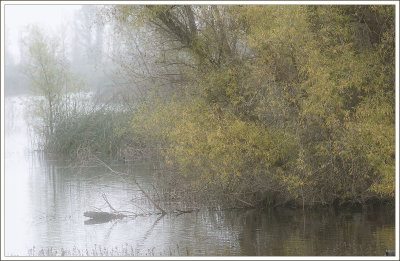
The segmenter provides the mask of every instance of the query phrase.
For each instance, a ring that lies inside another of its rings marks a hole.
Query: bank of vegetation
[[[44,148],[78,158],[83,151],[106,157],[134,157],[140,154],[152,155],[162,159],[163,170],[158,176],[178,198],[193,194],[198,199],[216,200],[231,205],[253,206],[359,204],[393,201],[395,190],[395,7],[390,5],[314,6],[245,6],[190,5],[142,6],[119,5],[102,9],[100,14],[104,23],[109,23],[119,44],[111,52],[120,84],[115,86],[118,94],[112,104],[120,106],[100,106],[77,110],[73,108],[54,107],[55,103],[73,105],[58,96],[61,90],[52,91],[59,86],[70,86],[68,78],[59,78],[66,70],[50,70],[51,84],[45,73],[38,75],[39,94],[44,96],[41,115],[46,127]],[[55,60],[49,68],[58,68],[55,64],[66,64]],[[40,50],[40,46],[31,50],[33,55]],[[61,57],[51,53],[49,57]]]

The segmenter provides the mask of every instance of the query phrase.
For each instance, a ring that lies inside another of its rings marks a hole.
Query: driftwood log
[[[105,212],[87,211],[88,212],[84,212],[84,216],[87,217],[91,218],[90,219],[85,221],[85,224],[97,224],[109,222],[109,221],[117,219],[121,219],[125,217],[125,215],[119,213],[117,214]]]

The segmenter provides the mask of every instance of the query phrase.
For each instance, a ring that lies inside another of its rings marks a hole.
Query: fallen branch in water
[[[106,212],[88,211],[83,214],[85,217],[89,217],[90,219],[85,221],[84,223],[88,225],[91,224],[97,224],[109,222],[109,221],[117,219],[121,219],[125,217],[126,217],[126,215],[120,214],[115,214]]]
[[[139,189],[144,195],[152,204],[155,208],[159,210],[164,216],[166,213],[166,211],[159,206],[144,190],[136,180],[133,176],[126,173],[120,172],[113,169],[108,165],[97,157],[95,156],[93,156],[94,160],[95,161],[99,163],[111,171],[111,172],[123,177],[130,178],[136,184]],[[106,197],[105,199],[106,203],[110,206],[111,206],[108,201],[107,203]],[[114,211],[117,211],[111,207]]]
[[[120,219],[127,217],[131,217],[144,216],[147,214],[138,214],[133,212],[127,211],[119,211],[114,208],[108,200],[108,199],[105,193],[102,193],[102,197],[109,207],[114,213],[105,212],[98,209],[100,211],[87,211],[82,214],[86,217],[89,217],[90,219],[85,221],[84,223],[88,225],[92,224],[96,224],[105,223],[113,220]],[[160,218],[164,216],[166,214],[162,213],[161,212],[162,216],[161,215]],[[157,214],[161,214],[159,213],[154,213]]]
[[[194,211],[199,211],[199,209],[193,209],[185,210],[175,209],[177,210],[173,211],[177,213],[176,217],[177,216],[188,213],[192,213]]]
[[[110,209],[117,213],[121,213],[118,211],[114,208],[112,206],[109,202],[105,194],[103,193],[102,192],[102,196],[105,202],[106,202]]]
[[[106,220],[119,219],[125,217],[125,215],[121,214],[115,214],[107,212],[106,212],[89,211],[85,212],[84,211],[84,216],[89,218],[101,220],[102,219]]]

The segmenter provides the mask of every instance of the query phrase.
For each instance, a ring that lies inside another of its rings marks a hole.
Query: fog
[[[5,33],[5,92],[6,96],[32,93],[32,75],[27,74],[27,67],[33,64],[29,59],[32,55],[29,50],[32,38],[39,34],[46,38],[46,42],[54,42],[58,47],[53,51],[58,52],[66,70],[82,83],[82,90],[94,93],[99,100],[108,102],[117,100],[131,106],[132,100],[142,97],[149,86],[154,86],[156,78],[159,85],[169,85],[172,78],[164,75],[174,70],[173,66],[166,68],[156,63],[160,52],[164,51],[158,46],[153,46],[152,42],[147,41],[150,32],[141,30],[137,31],[133,26],[127,26],[126,22],[117,21],[109,14],[113,6],[91,5],[7,5],[5,9],[6,28]],[[37,33],[31,33],[34,29]]]
[[[67,25],[72,23],[74,14],[80,10],[82,6],[78,5],[10,5],[5,5],[5,22],[6,32],[5,36],[7,44],[6,46],[10,52],[10,54],[15,61],[19,61],[20,57],[20,52],[19,43],[21,35],[26,29],[27,26],[35,24],[44,30],[54,33],[63,25]]]
[[[52,40],[56,43],[58,52],[62,52],[69,70],[82,81],[86,91],[93,91],[98,92],[105,89],[105,86],[109,86],[111,81],[106,78],[112,70],[110,60],[111,55],[106,51],[109,50],[108,41],[110,38],[110,26],[103,23],[101,15],[103,6],[97,5],[7,5],[5,7],[5,95],[16,95],[29,93],[31,88],[31,79],[26,72],[26,66],[28,62],[30,38],[29,32],[35,28],[45,37]]]

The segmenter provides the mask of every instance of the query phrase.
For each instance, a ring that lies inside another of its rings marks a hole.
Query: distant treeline
[[[319,5],[305,6],[212,5],[192,6],[188,5],[144,6],[120,5],[104,9],[100,13],[106,23],[112,25],[120,45],[114,46],[113,55],[119,77],[117,104],[121,106],[121,110],[103,110],[65,118],[55,124],[47,149],[76,156],[83,150],[115,157],[130,157],[128,151],[150,151],[161,158],[167,170],[160,177],[169,182],[171,190],[182,196],[191,193],[235,205],[251,206],[361,204],[394,200],[395,186],[395,7],[390,5]]]

